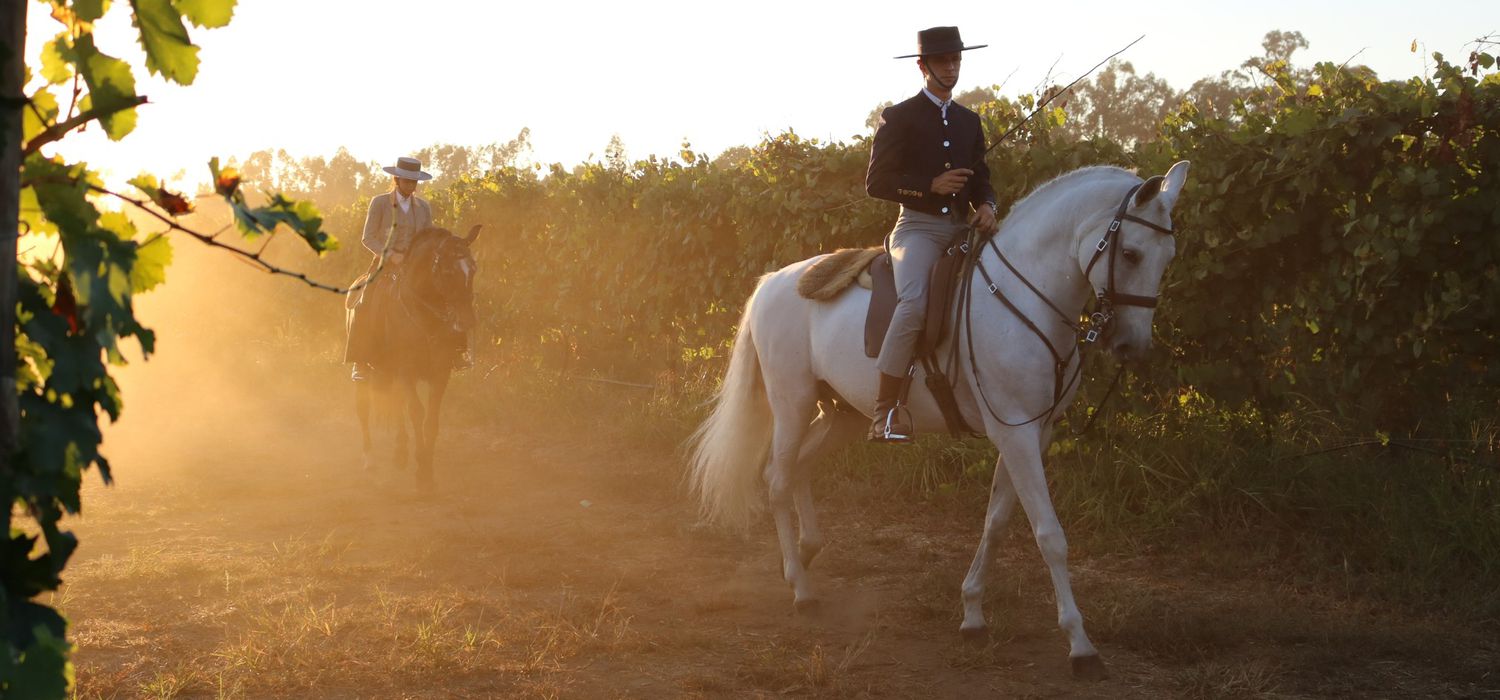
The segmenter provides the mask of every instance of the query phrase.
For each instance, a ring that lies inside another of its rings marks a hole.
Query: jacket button
[[[943,121],[943,125],[946,126],[950,125],[949,124],[948,120],[944,119]]]
[[[943,143],[944,148],[945,147],[949,147],[950,146],[950,142],[946,140]]]
[[[951,168],[951,162],[945,162],[944,167],[947,168]]]
[[[949,208],[944,206],[941,210],[942,213],[945,214],[949,213]]]

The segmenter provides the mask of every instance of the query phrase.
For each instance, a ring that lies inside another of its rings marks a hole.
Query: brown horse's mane
[[[409,254],[415,259],[429,260],[440,245],[445,241],[457,237],[447,229],[435,226],[431,226],[414,233]]]

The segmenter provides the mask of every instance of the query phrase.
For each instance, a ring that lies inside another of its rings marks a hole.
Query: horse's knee
[[[1049,564],[1066,560],[1068,548],[1065,535],[1060,528],[1037,529],[1035,537],[1038,546],[1044,558]]]

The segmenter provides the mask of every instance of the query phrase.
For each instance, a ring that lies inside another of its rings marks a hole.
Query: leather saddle
[[[956,288],[962,271],[965,254],[960,242],[951,247],[931,266],[923,329],[916,346],[916,356],[930,355],[947,336]],[[871,297],[867,312],[864,337],[866,357],[874,358],[878,356],[891,322],[898,300],[891,259],[888,253],[881,253],[872,260],[867,271],[870,276]]]
[[[936,349],[946,338],[953,320],[953,307],[969,248],[965,241],[959,240],[953,243],[933,265],[930,272],[923,329],[915,347],[913,363],[922,365],[925,375],[924,383],[933,396],[951,433],[957,436],[976,433],[963,418],[955,400],[951,384],[941,370],[941,362]],[[890,254],[882,252],[871,261],[869,268],[871,295],[866,318],[864,338],[866,357],[874,358],[878,356],[891,322],[898,299]],[[901,401],[905,404],[910,385],[908,381],[902,392]]]

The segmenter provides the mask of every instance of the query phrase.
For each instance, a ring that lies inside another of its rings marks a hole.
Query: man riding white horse
[[[371,198],[361,239],[365,248],[375,255],[368,273],[368,284],[358,292],[360,296],[351,313],[344,362],[354,363],[351,379],[361,381],[367,379],[374,365],[378,365],[385,336],[386,313],[395,279],[400,273],[415,235],[434,225],[429,201],[416,195],[418,183],[432,178],[431,174],[423,172],[420,160],[401,156],[395,166],[382,168],[394,178],[392,190]],[[464,369],[470,364],[465,351],[460,357],[458,369]],[[455,340],[466,350],[466,337]]]
[[[959,77],[962,52],[986,46],[965,46],[956,27],[935,27],[918,32],[918,53],[897,58],[916,58],[925,85],[919,94],[884,110],[874,138],[866,183],[870,196],[899,203],[902,211],[887,241],[894,273],[898,302],[878,358],[879,389],[868,440],[883,442],[911,442],[914,430],[896,405],[912,368],[916,342],[923,326],[930,268],[948,246],[965,232],[966,225],[988,236],[998,228],[995,197],[985,159],[985,139],[978,114],[952,101],[952,92]]]

